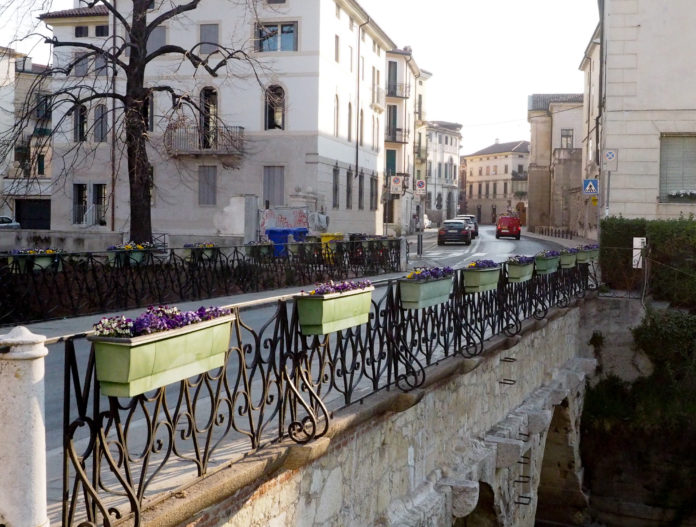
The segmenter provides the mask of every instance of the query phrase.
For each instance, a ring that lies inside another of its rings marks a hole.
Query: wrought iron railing
[[[256,302],[253,312],[242,305],[232,306],[234,316],[231,344],[223,367],[133,398],[100,397],[93,352],[83,334],[68,337],[65,344],[64,464],[62,514],[63,525],[110,525],[115,519],[129,517],[139,526],[143,507],[161,495],[248,454],[287,439],[301,444],[323,436],[330,427],[332,412],[382,390],[409,391],[424,384],[430,366],[450,356],[474,357],[482,353],[485,341],[498,334],[513,336],[520,332],[525,318],[543,319],[551,306],[567,306],[573,297],[581,297],[596,285],[588,263],[547,275],[539,275],[524,283],[508,283],[504,268],[497,289],[481,293],[465,293],[462,270],[456,271],[449,300],[439,305],[419,310],[402,310],[398,280],[378,282],[367,324],[323,336],[302,336],[293,297],[277,297],[266,302],[267,314]]]
[[[212,251],[177,249],[142,251],[111,251],[83,253],[62,253],[47,257],[0,255],[0,324],[13,324],[129,309],[149,305],[226,296],[238,293],[304,285],[332,279],[342,279],[396,272],[400,269],[400,239],[343,242],[291,244],[284,255],[275,256],[273,245],[263,245],[216,248]]]
[[[387,96],[391,97],[408,98],[410,95],[410,85],[402,83],[387,83]]]
[[[213,126],[206,128],[195,126],[187,126],[171,125],[165,130],[164,139],[165,150],[172,156],[209,154],[228,155],[241,155],[244,150],[244,128],[239,126]]]
[[[387,128],[385,131],[385,141],[390,142],[406,143],[409,141],[410,131],[400,128],[391,129],[393,128]]]

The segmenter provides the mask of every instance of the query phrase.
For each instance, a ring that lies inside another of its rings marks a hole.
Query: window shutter
[[[696,136],[663,136],[661,140],[660,163],[660,198],[665,200],[671,192],[696,190]]]

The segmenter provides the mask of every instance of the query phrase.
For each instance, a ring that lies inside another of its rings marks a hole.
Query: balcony
[[[380,113],[384,111],[385,107],[385,90],[377,86],[373,86],[372,89],[371,108],[376,111]]]
[[[244,149],[244,128],[239,126],[221,126],[209,128],[204,130],[197,126],[183,126],[175,124],[170,124],[165,131],[164,138],[164,145],[167,152],[171,157],[215,155],[230,156],[242,156]]]
[[[410,85],[401,83],[388,83],[387,88],[387,96],[391,97],[406,98],[410,97]]]
[[[385,132],[385,142],[400,143],[408,143],[410,134],[410,130],[404,130],[400,128],[396,128],[392,129],[388,127]]]
[[[422,145],[414,145],[414,154],[415,158],[419,161],[426,161],[427,159],[427,150],[426,146]]]

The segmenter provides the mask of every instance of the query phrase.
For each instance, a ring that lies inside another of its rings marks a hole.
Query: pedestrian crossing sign
[[[598,179],[584,179],[583,182],[583,194],[588,195],[598,195]]]

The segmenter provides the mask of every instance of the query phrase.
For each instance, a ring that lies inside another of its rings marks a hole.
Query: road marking
[[[456,263],[453,267],[457,268],[466,266],[464,265],[469,262],[484,256],[488,253],[475,253],[471,255]]]

